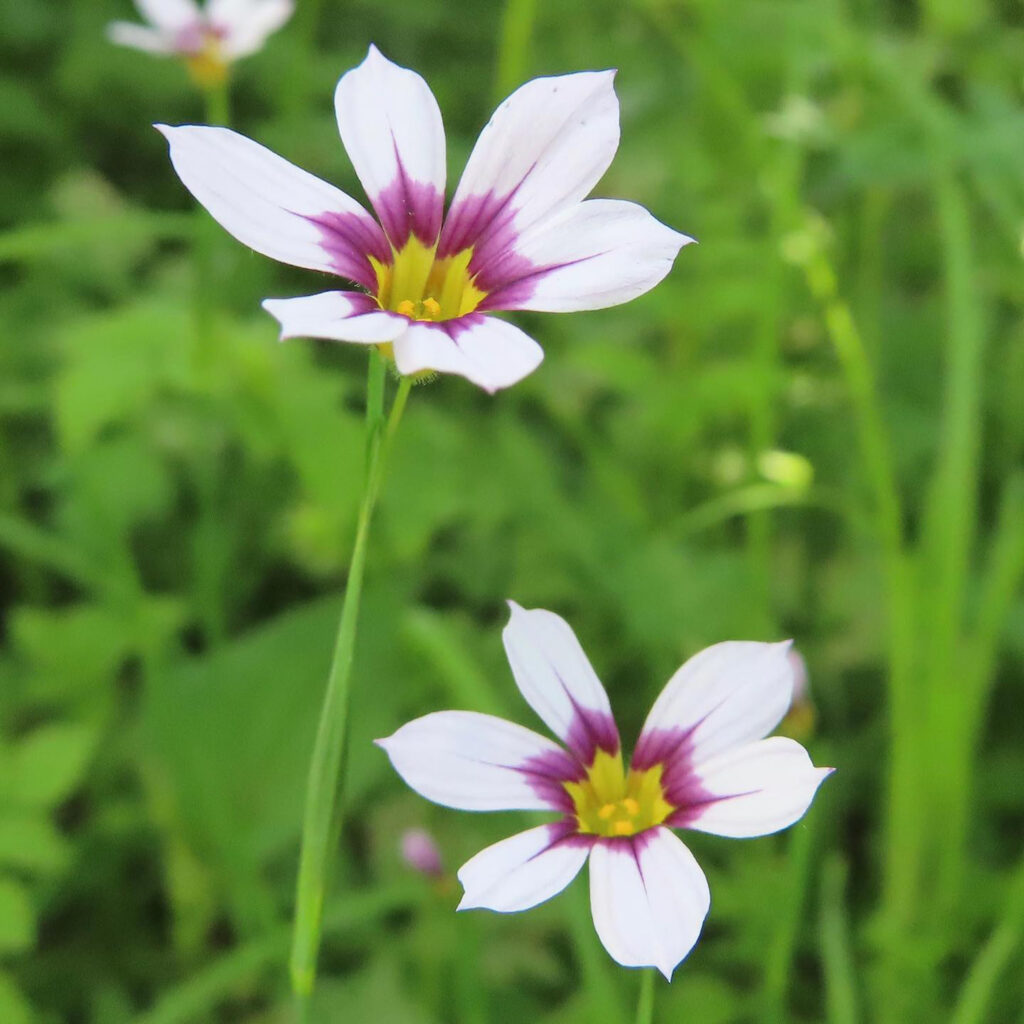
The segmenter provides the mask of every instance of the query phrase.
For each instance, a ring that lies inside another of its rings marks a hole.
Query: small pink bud
[[[792,704],[795,705],[809,701],[808,674],[805,660],[795,647],[790,649],[787,656],[793,673],[794,683],[793,682]]]
[[[432,878],[440,878],[444,872],[441,856],[436,843],[430,833],[420,828],[411,828],[403,832],[400,842],[401,854],[407,865],[414,870]]]
[[[814,732],[816,716],[814,705],[811,700],[808,673],[805,661],[796,648],[791,648],[788,656],[793,674],[793,691],[791,705],[779,728],[781,734],[800,741],[808,739]]]

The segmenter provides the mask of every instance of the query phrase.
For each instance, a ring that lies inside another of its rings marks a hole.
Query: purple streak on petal
[[[599,837],[593,835],[578,833],[577,824],[574,816],[570,816],[548,825],[554,841],[550,844],[591,849]]]
[[[483,323],[486,318],[481,313],[473,312],[456,318],[434,322],[422,320],[421,324],[433,330],[438,330],[446,334],[455,345],[459,348],[459,339],[464,334]]]
[[[529,758],[517,768],[525,777],[532,790],[553,808],[573,816],[571,821],[575,822],[573,801],[564,786],[565,782],[579,782],[586,778],[586,772],[568,752],[559,750]]]
[[[681,826],[676,819],[691,807],[698,806],[714,798],[704,788],[694,770],[692,733],[694,726],[688,729],[676,728],[650,730],[641,735],[631,761],[631,769],[638,771],[645,771],[660,764],[663,768],[661,783],[667,801],[678,809],[668,822],[677,828]]]
[[[613,756],[620,751],[620,740],[614,717],[609,713],[580,707],[576,702],[572,701],[575,714],[569,726],[566,742],[573,754],[584,767],[592,765],[598,748]]]
[[[641,832],[628,836],[619,836],[609,837],[601,836],[593,837],[594,841],[608,847],[631,853],[637,863],[639,872],[640,866],[640,855],[650,842],[654,841],[657,825]],[[641,880],[643,877],[642,872],[640,872]]]
[[[376,196],[369,197],[389,240],[396,250],[402,250],[412,233],[428,248],[434,244],[440,232],[443,213],[444,197],[432,184],[413,181],[408,178],[396,149],[396,159],[398,163],[398,175],[394,181]]]
[[[444,223],[438,247],[438,258],[445,258],[456,254],[468,248],[479,245],[492,248],[491,239],[495,236],[515,235],[511,225],[515,212],[510,205],[511,195],[498,196],[492,190],[484,194],[469,196],[451,209]],[[481,244],[481,238],[487,232],[488,238]],[[479,254],[474,252],[474,262]]]
[[[379,225],[367,215],[327,211],[308,218],[321,232],[320,244],[330,258],[335,273],[362,286],[372,293],[376,293],[378,285],[376,275],[369,260],[370,255],[386,266],[392,263],[392,251],[384,234]]]
[[[473,247],[473,253],[468,270],[475,286],[488,295],[528,275],[537,269],[533,263],[515,252],[515,244],[519,236],[513,225],[516,211],[511,203],[514,193],[501,197],[492,192],[469,197],[451,211],[443,226],[438,251],[439,260],[454,255]],[[500,309],[500,305],[487,304],[487,308]]]

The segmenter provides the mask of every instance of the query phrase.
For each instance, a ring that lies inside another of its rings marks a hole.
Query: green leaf
[[[0,971],[0,1019],[6,1024],[31,1024],[34,1018],[30,1005],[22,994],[9,974]]]
[[[55,874],[68,862],[68,844],[50,822],[44,817],[26,812],[20,813],[9,807],[0,811],[0,867],[12,868],[19,871]]]
[[[0,802],[22,807],[52,808],[69,796],[80,783],[97,738],[95,729],[81,724],[60,723],[39,727],[23,738],[0,748],[0,759],[5,770],[0,775]]]
[[[179,302],[153,299],[77,322],[67,329],[63,338],[67,364],[57,382],[56,409],[58,431],[64,444],[73,451],[83,449],[106,425],[132,418],[152,404],[164,385],[186,382],[192,330],[187,309]]]
[[[12,879],[0,877],[0,955],[19,953],[31,947],[35,940],[35,916],[28,894],[23,886]]]

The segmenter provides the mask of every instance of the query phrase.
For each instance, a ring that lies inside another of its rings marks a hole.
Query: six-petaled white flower
[[[341,138],[380,223],[352,198],[239,134],[212,126],[157,126],[169,140],[172,163],[187,188],[231,234],[250,247],[281,262],[338,275],[361,288],[263,302],[288,337],[313,337],[384,346],[403,375],[432,370],[459,374],[490,391],[513,384],[536,368],[544,355],[536,342],[511,323],[486,315],[497,310],[573,311],[598,309],[626,302],[654,287],[668,272],[681,246],[693,240],[661,224],[639,205],[614,199],[585,199],[609,166],[619,142],[619,113],[611,71],[580,73],[529,81],[502,103],[478,139],[445,217],[446,153],[441,113],[431,91],[420,75],[391,63],[372,46],[364,63],[341,77],[334,97]]]
[[[109,25],[108,34],[112,41],[157,55],[184,57],[198,81],[209,84],[223,77],[229,64],[260,49],[268,36],[280,28],[294,12],[294,0],[208,0],[202,9],[195,0],[134,0],[139,12],[149,25],[118,21]]]
[[[547,610],[524,610],[513,603],[504,641],[512,671],[523,696],[565,747],[511,722],[474,712],[444,711],[414,720],[380,743],[401,777],[422,796],[446,806],[474,811],[532,809],[557,812],[560,818],[492,845],[468,861],[457,874],[465,892],[458,909],[485,908],[501,912],[524,911],[566,888],[589,858],[591,908],[597,933],[610,955],[623,966],[658,968],[667,978],[695,944],[711,903],[707,881],[691,852],[670,829],[687,828],[729,837],[763,836],[791,825],[806,812],[820,783],[833,769],[815,767],[801,744],[779,736],[764,739],[789,709],[794,679],[789,643],[723,642],[708,648],[688,660],[669,681],[650,711],[627,768],[607,696],[569,625]]]

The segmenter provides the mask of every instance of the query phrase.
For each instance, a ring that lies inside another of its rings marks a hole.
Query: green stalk
[[[229,80],[226,76],[222,82],[204,87],[206,124],[225,127],[229,126],[231,117],[230,110],[230,93]]]
[[[828,1024],[858,1024],[857,995],[855,981],[855,968],[851,951],[844,892],[846,884],[847,866],[838,855],[833,855],[824,865],[821,882],[820,945],[825,983]]]
[[[370,352],[366,425],[367,435],[367,469],[352,556],[332,662],[314,746],[307,785],[290,968],[293,988],[302,1013],[306,1015],[315,980],[317,957],[320,945],[327,870],[333,839],[339,833],[342,811],[340,800],[342,766],[347,736],[351,673],[370,528],[389,453],[411,388],[411,378],[403,376],[386,424],[383,419],[384,365],[382,357],[375,347]]]
[[[872,498],[876,534],[880,544],[887,599],[891,758],[886,896],[891,921],[907,923],[912,917],[920,880],[918,847],[923,809],[920,800],[919,715],[914,672],[914,606],[912,582],[904,546],[902,515],[893,458],[878,396],[874,372],[848,306],[839,295],[835,274],[824,253],[819,248],[806,260],[805,269],[812,293],[823,305],[827,330],[837,353],[852,403],[862,462]]]
[[[827,330],[835,347],[851,399],[861,459],[872,500],[871,514],[878,543],[885,590],[890,761],[889,759],[883,926],[879,932],[882,955],[881,1019],[894,1022],[905,1019],[914,988],[906,983],[907,970],[914,948],[909,938],[918,917],[924,880],[923,842],[928,830],[928,805],[920,797],[927,788],[928,751],[925,724],[921,720],[921,691],[915,661],[916,635],[916,590],[904,539],[902,507],[896,481],[895,463],[883,416],[874,371],[848,305],[840,296],[834,271],[820,243],[803,260],[811,291],[823,306]]]
[[[937,182],[936,197],[944,253],[948,332],[945,374],[945,396],[938,461],[926,504],[922,548],[922,599],[928,599],[922,615],[930,641],[921,652],[929,657],[924,669],[930,706],[925,709],[929,724],[928,748],[933,759],[927,774],[932,783],[933,802],[929,819],[938,826],[930,839],[937,863],[936,892],[943,896],[930,905],[939,920],[956,904],[967,828],[966,796],[969,786],[971,750],[962,758],[956,754],[970,717],[967,710],[974,700],[973,687],[964,683],[962,668],[964,607],[976,528],[984,334],[974,281],[969,210],[961,188],[949,173]]]
[[[789,849],[784,904],[777,917],[772,940],[766,947],[763,977],[763,1019],[781,1021],[787,1019],[786,1006],[789,987],[794,974],[793,967],[798,939],[811,879],[811,864],[815,841],[813,821],[809,819],[793,830]]]
[[[654,969],[642,969],[641,974],[641,979],[635,1020],[635,1024],[651,1024],[653,1018],[654,996],[655,973]]]
[[[223,513],[219,484],[221,475],[215,443],[209,451],[198,456],[193,472],[198,502],[197,524],[192,536],[192,583],[194,604],[198,611],[204,639],[210,647],[217,647],[223,640],[226,632],[225,601],[229,568],[225,561],[222,533]],[[222,335],[218,330],[216,316],[219,288],[217,269],[217,255],[223,244],[221,229],[203,208],[194,211],[200,220],[197,226],[193,265],[195,275],[194,288],[195,345],[193,349],[192,368],[197,379],[201,379],[212,365],[216,364],[223,347]],[[222,83],[203,87],[207,123],[227,126],[229,119],[229,86],[226,78]]]
[[[625,1019],[627,1010],[612,973],[608,970],[609,962],[606,953],[599,943],[594,930],[588,886],[577,884],[571,888],[571,893],[568,901],[570,930],[583,988],[586,995],[588,1020],[596,1024],[620,1024]]]
[[[528,60],[529,46],[536,14],[536,0],[507,0],[502,20],[498,57],[498,69],[495,84],[496,102],[505,98],[525,78],[528,71]]]

